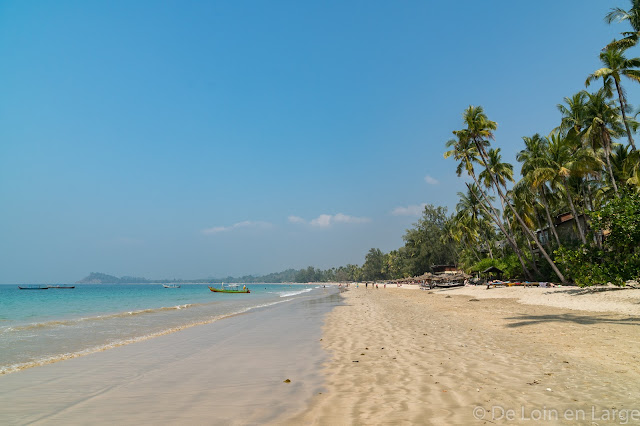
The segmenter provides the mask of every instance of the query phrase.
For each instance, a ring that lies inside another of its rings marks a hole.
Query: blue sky
[[[272,2],[130,1],[94,2],[64,1],[4,1],[0,8],[0,283],[74,281],[93,271],[156,278],[187,278],[266,273],[311,265],[324,268],[362,262],[368,249],[375,246],[386,252],[402,245],[403,231],[418,219],[416,206],[427,203],[454,207],[464,182],[455,176],[455,162],[443,159],[444,144],[461,124],[461,114],[469,104],[483,105],[489,117],[499,123],[496,144],[512,163],[525,135],[548,132],[560,122],[556,104],[582,88],[587,75],[599,67],[598,50],[627,27],[604,24],[603,17],[612,6],[628,7],[627,1],[579,0],[520,2],[506,1],[481,2],[383,1]],[[631,103],[637,89],[627,82]]]

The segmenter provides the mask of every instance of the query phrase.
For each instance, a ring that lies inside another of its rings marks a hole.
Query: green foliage
[[[500,269],[504,272],[503,277],[505,279],[514,279],[519,278],[522,274],[522,269],[516,254],[510,254],[502,258],[498,258],[494,259],[488,258],[483,259],[477,262],[471,267],[469,272],[474,273],[479,273],[493,266],[494,266]]]
[[[410,276],[417,276],[431,270],[431,265],[447,264],[451,264],[455,263],[455,244],[449,237],[447,230],[447,225],[450,220],[448,216],[446,207],[427,205],[423,213],[423,217],[414,225],[414,228],[407,230],[403,238],[405,242],[404,252],[406,257],[405,272]]]
[[[384,274],[385,256],[380,249],[376,248],[371,248],[367,254],[365,258],[365,262],[362,268],[363,272],[363,278],[366,280],[378,280],[384,278]]]
[[[640,198],[638,194],[625,193],[621,198],[614,198],[600,210],[591,214],[592,225],[593,229],[605,230],[606,236],[603,241],[602,248],[583,245],[575,249],[561,248],[556,251],[559,263],[565,267],[569,277],[582,287],[610,282],[621,287],[628,280],[640,278]]]

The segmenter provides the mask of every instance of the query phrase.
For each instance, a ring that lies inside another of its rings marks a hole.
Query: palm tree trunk
[[[576,210],[570,193],[568,180],[565,176],[563,180],[563,185],[566,192],[568,202],[578,230],[580,238],[583,244],[586,244],[586,238]]]
[[[529,263],[531,267],[536,275],[536,276],[540,276],[540,273],[535,262],[535,256],[533,255],[533,251],[530,250],[531,254],[531,260]],[[510,219],[509,219],[508,215],[505,214],[504,216],[507,223],[508,228],[511,229],[515,236],[515,232],[513,232],[515,229],[512,224]],[[500,198],[503,211],[506,212],[504,201],[502,198]],[[527,244],[529,244],[529,240],[527,239],[525,234],[525,239],[527,240]]]
[[[625,102],[619,82],[614,78],[615,83],[616,87],[619,97],[620,108],[622,116],[625,126],[628,137],[628,140],[634,152],[636,149],[627,120],[625,110]]]
[[[620,197],[615,179],[612,168],[610,158],[611,149],[610,140],[607,136],[603,131],[602,137],[604,152],[605,150],[605,157],[607,168],[615,194],[619,199]]]
[[[487,166],[486,153],[484,149],[479,142],[480,141],[474,140],[475,144],[480,154],[483,165],[489,174],[501,199],[505,200],[506,204],[511,210],[522,227],[534,242],[549,264],[554,272],[564,285],[567,282],[563,275],[557,267],[544,248],[539,241],[536,236],[526,224],[514,207],[508,201],[502,192],[496,178]]]
[[[550,213],[548,202],[546,195],[546,191],[544,185],[540,185],[540,191],[541,199],[544,207],[549,228],[552,231],[559,248],[561,244]]]

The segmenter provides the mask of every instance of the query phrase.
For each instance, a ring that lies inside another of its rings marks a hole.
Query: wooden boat
[[[17,287],[21,290],[46,290],[50,287],[47,286],[35,285],[28,285],[24,286],[19,286]]]
[[[50,289],[74,289],[75,287],[76,286],[66,285],[50,285],[46,287]]]
[[[447,288],[463,286],[465,285],[464,282],[444,282],[442,283],[438,283],[434,285],[434,287],[443,288]]]
[[[217,288],[209,286],[210,291],[220,293],[250,293],[250,290],[244,285],[241,290],[238,285],[228,285],[225,289],[224,283],[223,283],[220,288]]]
[[[163,287],[166,288],[179,288],[182,287],[178,284],[163,284]]]

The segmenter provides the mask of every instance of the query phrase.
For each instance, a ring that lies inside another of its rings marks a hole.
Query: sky
[[[602,19],[611,7],[629,8],[627,0],[449,1],[113,1],[105,2],[6,0],[0,3],[0,283],[74,282],[93,272],[154,278],[196,278],[268,273],[311,266],[324,268],[363,263],[368,249],[376,247],[385,252],[402,247],[404,231],[419,219],[424,203],[445,206],[452,212],[465,181],[455,175],[455,160],[443,158],[445,144],[462,125],[461,114],[468,105],[482,105],[489,118],[499,123],[494,145],[501,148],[505,160],[514,163],[524,136],[549,133],[561,120],[555,105],[583,88],[587,75],[600,67],[598,51],[627,27],[623,24],[607,25]],[[632,102],[638,89],[625,81]]]

